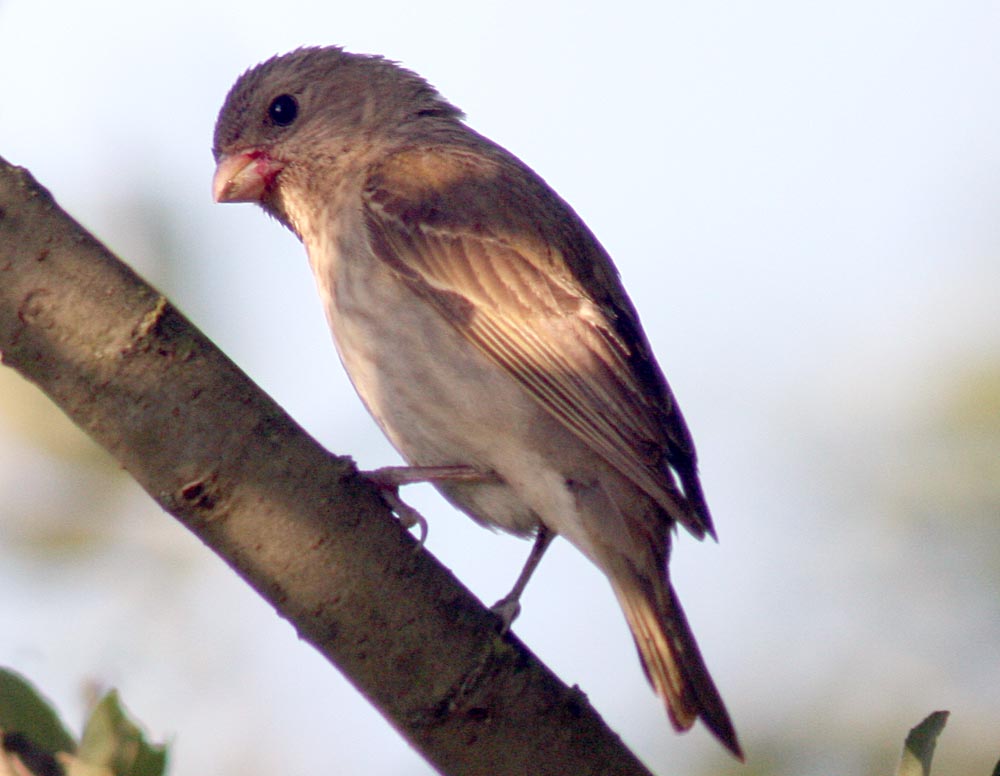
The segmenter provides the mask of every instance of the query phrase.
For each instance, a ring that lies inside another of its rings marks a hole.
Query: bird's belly
[[[372,271],[362,278],[338,278],[339,286],[324,292],[328,317],[340,357],[361,399],[394,446],[411,465],[469,465],[499,475],[499,483],[439,483],[438,488],[451,502],[477,520],[522,535],[536,529],[543,514],[550,529],[565,533],[556,514],[569,516],[573,510],[562,467],[553,464],[552,447],[580,446],[571,433],[553,420],[507,372],[489,360],[433,308],[389,274]]]

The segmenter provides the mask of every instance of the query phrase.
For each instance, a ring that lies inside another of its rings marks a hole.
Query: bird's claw
[[[384,486],[376,481],[379,486],[383,499],[398,519],[400,523],[407,531],[419,525],[418,550],[424,546],[428,533],[428,522],[417,510],[407,504],[400,498],[397,488]]]
[[[423,547],[428,534],[428,522],[417,510],[405,503],[399,495],[399,486],[424,482],[479,482],[496,480],[496,476],[470,466],[460,465],[451,466],[390,466],[364,472],[365,476],[378,488],[387,504],[396,515],[402,526],[408,530],[419,525],[418,549]]]
[[[518,599],[510,596],[506,596],[498,601],[490,607],[490,611],[494,613],[501,621],[500,635],[505,635],[510,629],[513,622],[519,615],[521,611],[521,606]]]

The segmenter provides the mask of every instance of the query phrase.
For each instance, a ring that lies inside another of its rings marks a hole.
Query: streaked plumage
[[[227,97],[215,130],[215,197],[221,201],[256,201],[300,236],[308,253],[341,359],[366,407],[410,465],[466,465],[496,474],[496,480],[435,483],[449,500],[479,522],[524,535],[544,527],[569,539],[607,574],[628,619],[648,677],[665,701],[675,727],[686,730],[699,716],[733,753],[741,754],[730,722],[666,575],[672,528],[679,522],[698,538],[715,533],[699,481],[693,442],[609,257],[579,217],[528,166],[461,123],[462,115],[419,77],[381,58],[308,48],[269,61],[245,73]]]

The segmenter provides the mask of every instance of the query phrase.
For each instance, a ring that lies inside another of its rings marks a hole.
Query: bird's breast
[[[561,489],[561,474],[544,461],[544,452],[535,437],[541,425],[551,423],[544,412],[504,370],[491,362],[428,303],[370,251],[363,225],[342,220],[308,245],[311,263],[339,356],[360,398],[393,445],[413,465],[469,465],[500,474],[503,484],[445,484],[439,488],[450,500],[479,521],[521,534],[538,527],[537,505],[526,493],[536,489],[549,499]],[[552,480],[543,487],[539,481],[547,476]]]
[[[565,537],[591,558],[595,557],[594,537],[613,543],[634,541],[622,518],[633,509],[624,503],[636,499],[641,512],[648,511],[648,499],[598,456],[585,443],[541,406],[505,369],[492,361],[371,251],[360,215],[356,223],[347,218],[334,222],[320,237],[307,242],[311,263],[341,361],[363,403],[394,446],[411,465],[467,465],[498,475],[499,482],[437,484],[438,489],[454,504],[479,522],[519,534],[530,533],[541,523]]]

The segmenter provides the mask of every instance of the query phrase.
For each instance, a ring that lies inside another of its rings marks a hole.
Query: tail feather
[[[682,731],[689,729],[697,718],[701,718],[706,727],[741,761],[743,756],[732,722],[705,664],[679,601],[669,582],[654,585],[637,577],[624,584],[613,580],[614,588],[630,627],[647,677],[658,695],[665,701],[669,717],[675,729]]]

